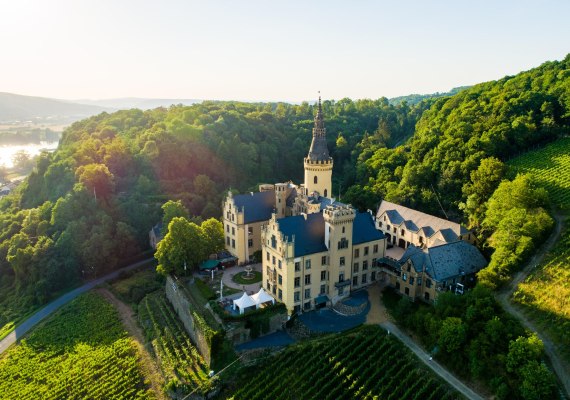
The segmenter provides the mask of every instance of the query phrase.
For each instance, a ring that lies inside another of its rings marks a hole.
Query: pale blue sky
[[[570,1],[436,1],[366,1],[362,0],[282,1],[243,1],[45,0],[0,0],[0,91],[59,98],[81,98],[144,97],[297,101],[315,99],[319,89],[326,99],[390,97],[407,94],[446,91],[453,87],[495,79],[537,66],[547,60],[562,59],[570,50]]]

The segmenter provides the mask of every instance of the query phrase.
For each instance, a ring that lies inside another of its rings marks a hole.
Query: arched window
[[[314,184],[317,184],[318,180],[317,176],[314,176]]]
[[[324,197],[329,197],[327,195],[328,193],[326,188],[324,191]]]

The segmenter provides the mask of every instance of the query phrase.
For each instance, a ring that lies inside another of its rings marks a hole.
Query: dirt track
[[[143,368],[144,374],[149,380],[152,388],[158,399],[165,400],[167,399],[162,389],[164,381],[160,372],[156,364],[144,345],[144,336],[134,317],[134,313],[132,309],[113,295],[110,291],[104,288],[100,288],[96,290],[105,297],[118,311],[122,322],[129,335],[133,337],[139,351],[141,358],[141,364]]]

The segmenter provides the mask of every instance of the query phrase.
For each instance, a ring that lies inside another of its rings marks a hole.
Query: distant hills
[[[85,99],[75,100],[76,103],[111,108],[116,110],[121,109],[129,109],[136,108],[144,110],[149,109],[153,109],[159,107],[168,107],[174,104],[190,105],[204,101],[200,99],[154,99],[129,97],[129,98],[106,99],[98,100],[93,100]]]
[[[167,107],[173,104],[189,105],[203,101],[196,99],[161,99],[127,98],[96,100],[77,100],[71,101],[22,95],[0,92],[0,123],[9,123],[33,121],[38,122],[60,124],[67,124],[104,112],[112,112],[122,109],[138,108],[143,109],[150,109],[162,106]]]
[[[47,98],[27,96],[8,93],[0,92],[0,122],[15,122],[38,121],[51,121],[55,123],[69,123],[81,119],[106,111],[114,111],[109,108],[93,105],[80,104],[66,101]]]
[[[136,108],[144,110],[160,107],[168,107],[174,104],[190,105],[204,101],[200,99],[159,99],[130,97],[124,98],[94,100],[88,99],[80,99],[71,101],[40,97],[29,96],[0,92],[0,123],[10,123],[32,121],[37,122],[59,124],[67,124],[104,112],[112,112],[122,109],[129,109]],[[389,102],[395,106],[405,101],[410,105],[414,105],[427,98],[450,96],[469,87],[465,86],[452,89],[448,92],[428,94],[415,94],[391,98]]]

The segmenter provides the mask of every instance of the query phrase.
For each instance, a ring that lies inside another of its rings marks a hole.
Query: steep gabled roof
[[[404,223],[407,229],[413,232],[422,232],[429,238],[438,231],[442,231],[442,239],[449,242],[457,240],[458,236],[470,233],[465,227],[457,223],[437,217],[390,202],[383,200],[379,208],[377,214],[378,219],[385,213],[391,224],[398,226]]]
[[[412,245],[410,245],[400,260],[401,265],[410,260],[414,268],[418,272],[425,272],[438,282],[457,276],[472,274],[482,269],[487,265],[487,261],[476,247],[464,241],[456,241],[425,249],[421,249]]]
[[[355,245],[385,238],[384,234],[376,229],[371,213],[365,212],[361,213],[357,212],[354,219],[352,240],[354,245]]]
[[[324,241],[325,231],[325,225],[322,213],[312,213],[305,216],[301,215],[282,218],[278,219],[279,230],[286,238],[288,242],[295,241],[294,252],[294,257],[300,257],[306,255],[327,251]]]
[[[249,223],[269,220],[275,207],[275,191],[268,191],[266,192],[254,192],[247,194],[234,195],[233,198],[236,208],[241,211],[243,207],[244,214],[244,223]]]

